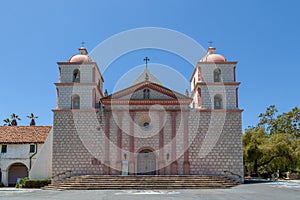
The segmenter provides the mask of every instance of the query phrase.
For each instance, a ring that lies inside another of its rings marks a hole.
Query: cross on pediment
[[[150,59],[146,56],[144,59],[144,60],[146,63],[146,68],[147,70],[148,61],[150,61]]]

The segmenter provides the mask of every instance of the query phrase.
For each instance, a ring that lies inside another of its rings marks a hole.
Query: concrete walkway
[[[11,188],[6,189],[0,188],[0,199],[11,200],[42,200],[40,199],[59,200],[79,199],[88,200],[119,200],[117,199],[131,200],[140,199],[145,200],[168,199],[187,199],[191,200],[196,199],[219,200],[251,200],[255,199],[272,200],[283,200],[281,199],[295,200],[300,199],[300,184],[288,182],[277,182],[258,183],[250,184],[245,184],[229,189],[206,189],[184,190],[108,190],[104,191],[98,190],[86,191],[53,191],[17,189]]]
[[[297,183],[295,184],[300,184],[300,179],[285,179],[286,182]]]

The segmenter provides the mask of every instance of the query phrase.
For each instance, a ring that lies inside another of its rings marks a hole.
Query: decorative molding
[[[82,112],[90,112],[97,113],[100,111],[96,109],[88,110],[73,109],[69,109],[65,110],[61,109],[54,109],[51,111],[55,113],[56,112],[75,112],[73,113]]]
[[[117,99],[126,95],[131,94],[146,87],[157,91],[158,92],[159,92],[175,99],[192,99],[184,95],[174,91],[162,86],[148,81],[145,81],[143,82],[127,88],[125,89],[110,95],[108,97],[104,97],[103,100],[110,99]]]
[[[56,87],[57,86],[97,86],[97,84],[95,83],[54,83]]]
[[[189,105],[192,101],[191,99],[185,100],[148,100],[128,100],[110,99],[102,99],[101,102],[105,105],[153,105],[157,104],[162,105]]]

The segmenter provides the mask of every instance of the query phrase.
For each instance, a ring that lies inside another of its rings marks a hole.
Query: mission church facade
[[[52,154],[52,176],[69,171],[74,175],[96,174],[107,175],[196,175],[208,174],[229,176],[239,182],[243,182],[243,170],[241,116],[242,111],[238,106],[238,88],[240,83],[236,81],[235,73],[237,62],[229,62],[221,55],[215,53],[215,48],[209,47],[204,57],[197,62],[191,75],[191,94],[181,94],[163,86],[161,82],[147,69],[127,88],[112,94],[103,91],[103,85],[104,79],[96,63],[89,57],[86,49],[81,47],[78,54],[73,56],[66,62],[58,62],[59,74],[59,82],[55,83],[57,92],[57,106],[54,111]]]

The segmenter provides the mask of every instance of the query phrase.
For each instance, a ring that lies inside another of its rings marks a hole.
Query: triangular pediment
[[[155,76],[146,68],[138,77],[132,84],[132,86],[143,82],[146,81],[147,81],[160,85],[162,85],[161,81]]]
[[[106,97],[102,98],[102,100],[110,100],[108,99],[115,100],[146,100],[144,99],[151,100],[181,100],[179,99],[186,100],[191,100],[191,98],[189,97],[169,89],[161,85],[148,81],[144,81],[120,91],[112,94]],[[149,97],[146,93],[149,92]]]

